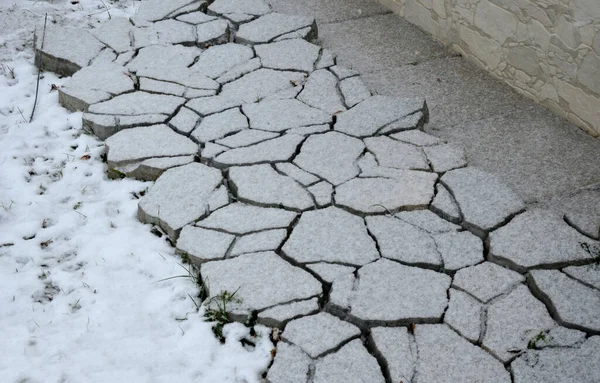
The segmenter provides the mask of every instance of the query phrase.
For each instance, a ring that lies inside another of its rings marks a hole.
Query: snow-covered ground
[[[270,362],[272,345],[266,328],[257,326],[256,347],[242,346],[238,339],[249,337],[247,328],[239,324],[226,325],[227,342],[221,345],[191,299],[198,295],[198,287],[191,278],[162,279],[186,273],[179,264],[181,260],[165,240],[151,233],[151,227],[139,223],[135,217],[137,208],[136,195],[151,184],[130,180],[112,181],[107,179],[102,159],[103,143],[81,131],[81,114],[69,112],[58,105],[56,87],[66,80],[45,72],[41,81],[37,109],[32,122],[28,123],[34,101],[37,71],[33,64],[32,38],[34,25],[43,22],[45,12],[56,23],[92,26],[109,17],[101,0],[87,0],[73,4],[69,1],[0,0],[0,345],[0,382],[257,382]],[[136,11],[134,1],[107,2],[112,17],[124,17]]]

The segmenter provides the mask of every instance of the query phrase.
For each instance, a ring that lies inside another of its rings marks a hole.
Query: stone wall
[[[418,26],[522,93],[570,120],[594,136],[600,136],[600,0],[378,0],[383,4],[410,22]]]

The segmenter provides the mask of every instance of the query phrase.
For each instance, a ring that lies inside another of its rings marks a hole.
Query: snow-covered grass
[[[31,28],[46,11],[58,22],[86,25],[106,16],[106,12],[90,16],[91,9],[99,9],[97,0],[84,1],[73,11],[69,1],[41,2],[0,0],[0,26],[13,26],[0,29],[0,222],[0,382],[257,382],[270,361],[272,345],[266,328],[258,326],[256,338],[248,336],[249,330],[240,324],[225,325],[226,343],[221,345],[190,297],[198,296],[198,287],[191,278],[163,279],[182,274],[181,261],[167,242],[151,233],[151,228],[136,220],[137,196],[151,184],[130,180],[112,181],[107,179],[102,158],[103,144],[95,138],[81,133],[81,113],[70,113],[58,105],[58,96],[52,85],[60,86],[66,81],[50,73],[43,74],[36,114],[32,122],[27,123],[34,101],[37,70],[33,65]],[[126,15],[136,9],[132,1],[123,9],[111,9],[112,18]],[[252,338],[257,347],[249,348],[238,341],[246,336]]]

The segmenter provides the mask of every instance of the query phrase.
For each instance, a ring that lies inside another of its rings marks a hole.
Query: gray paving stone
[[[229,43],[230,44],[217,45],[210,47],[201,54],[197,62],[192,67],[193,69],[197,69],[199,73],[214,79],[218,78],[239,65],[245,64],[254,57],[254,53],[250,47],[244,46],[239,44]]]
[[[245,235],[237,239],[232,249],[231,254],[233,256],[239,255],[245,253],[251,253],[278,249],[279,247],[287,237],[287,230],[283,229],[274,229]]]
[[[107,153],[107,160],[109,168],[118,168],[125,165],[154,157],[164,157],[185,156],[197,154],[198,146],[186,137],[176,133],[166,125],[152,125],[143,127],[128,129],[122,131],[110,137],[106,141]]]
[[[254,145],[245,147],[237,148],[227,151],[215,157],[215,164],[224,166],[270,163],[276,162],[287,161],[295,154],[298,145],[305,139],[301,136],[290,134],[286,134],[280,137],[258,143]]]
[[[387,211],[394,212],[403,209],[413,209],[427,207],[434,195],[434,186],[437,176],[433,174],[417,171],[405,171],[397,170],[404,173],[403,179],[371,178],[356,178],[336,187],[335,199],[337,204],[348,208],[353,211],[366,214]]]
[[[309,17],[287,15],[278,13],[270,13],[251,22],[241,25],[235,38],[238,43],[251,44],[267,43],[282,35],[308,27],[310,27],[315,39],[316,37],[316,23],[314,19]]]
[[[301,135],[310,135],[318,133],[323,133],[328,131],[331,130],[329,125],[311,125],[313,126],[300,127],[296,128],[292,128],[287,131],[287,133],[291,133]]]
[[[415,331],[415,337],[419,354],[416,370],[416,382],[441,382],[445,381],[466,382],[478,381],[483,382],[511,382],[510,374],[499,361],[481,349],[462,338],[445,325],[417,325]]]
[[[578,229],[582,233],[592,238],[600,239],[600,185],[595,185],[584,189],[576,193],[556,198],[557,202],[551,204],[553,208],[563,213],[570,224]]]
[[[185,96],[187,89],[183,86],[178,84],[161,81],[156,80],[143,77],[140,77],[139,82],[139,90],[146,92],[153,93],[166,94],[173,95],[181,97]],[[214,95],[213,93],[208,95]]]
[[[246,62],[238,65],[232,68],[216,79],[220,84],[224,84],[236,80],[244,75],[254,71],[261,67],[261,63],[259,58],[254,58]]]
[[[97,28],[91,31],[92,35],[100,41],[110,47],[114,51],[118,53],[122,53],[132,49],[132,42],[131,38],[134,28],[132,24],[128,19],[120,17],[115,17],[114,19],[110,19],[103,23]]]
[[[196,43],[196,34],[192,25],[172,19],[159,21],[143,27],[135,28],[133,31],[133,41],[136,49],[142,48],[152,45],[167,45],[176,44],[191,45]]]
[[[395,218],[387,216],[366,217],[367,226],[370,232],[376,239],[381,255],[386,258],[400,261],[405,264],[424,266],[442,266],[442,260],[441,256],[437,249],[436,243],[433,237],[423,230]]]
[[[166,157],[152,158],[122,166],[118,168],[108,168],[108,174],[109,178],[117,178],[128,177],[146,181],[154,181],[160,177],[164,171],[178,166],[182,166],[194,162],[194,155],[187,155],[189,156]]]
[[[263,44],[255,46],[256,54],[261,60],[263,67],[268,68],[286,70],[296,70],[308,72],[312,72],[316,61],[319,57],[320,47],[301,39],[292,39],[268,44]]]
[[[73,75],[63,86],[58,89],[59,97],[59,103],[64,107],[71,111],[87,111],[90,105],[110,99],[113,95],[117,95],[134,90],[134,84],[126,69],[116,64],[109,63],[107,64],[98,64],[83,68]]]
[[[310,74],[302,92],[298,95],[298,99],[307,104],[313,107],[318,108],[330,115],[342,112],[346,110],[341,96],[338,89],[338,83],[337,79],[332,73],[325,69],[321,69]]]
[[[516,382],[538,382],[557,383],[569,381],[578,382],[593,382],[597,381],[600,364],[598,356],[600,352],[600,336],[594,336],[589,338],[579,349],[547,348],[541,351],[529,351],[512,363],[511,368]]]
[[[229,179],[231,183],[231,187],[235,192],[239,200],[243,202],[252,203],[267,207],[282,207],[288,209],[301,211],[306,210],[314,206],[313,200],[308,192],[300,184],[290,177],[281,175],[273,169],[270,165],[263,164],[253,166],[235,167],[229,168]]]
[[[437,245],[437,249],[441,255],[444,263],[444,269],[453,271],[482,262],[484,259],[484,248],[481,239],[467,231],[459,232],[452,231],[447,233],[439,234],[434,236]]]
[[[350,265],[363,265],[380,258],[373,239],[368,235],[364,221],[360,218],[336,207],[330,207],[320,210],[304,212],[294,228],[288,240],[283,247],[283,252],[289,257],[300,263],[304,263],[324,261]]]
[[[377,161],[380,166],[402,169],[413,170],[429,170],[429,165],[422,149],[406,144],[400,142],[384,136],[374,137],[365,138],[364,141],[368,150],[375,155]]]
[[[277,133],[263,131],[250,129],[244,129],[237,133],[225,137],[216,141],[216,143],[232,148],[247,146],[278,137]]]
[[[312,298],[312,299],[276,306],[258,313],[257,318],[258,322],[267,326],[274,327],[282,327],[287,321],[301,317],[314,314],[319,310],[318,298]]]
[[[323,355],[336,348],[343,342],[360,335],[360,331],[357,327],[330,314],[323,312],[318,314],[297,319],[288,323],[282,335],[283,339],[298,346],[310,356],[316,358]]]
[[[555,312],[558,322],[564,324],[570,327],[574,327],[588,331],[600,332],[600,291],[584,285],[570,278],[564,274],[556,270],[532,270],[530,275],[536,292],[544,297],[544,301],[550,304],[551,310]]]
[[[238,108],[234,108],[215,114],[213,114],[202,119],[200,125],[191,133],[191,137],[200,142],[207,142],[222,138],[228,135],[242,130],[248,128],[248,122],[246,116],[244,116]]]
[[[307,264],[306,267],[314,272],[326,282],[330,283],[334,280],[339,276],[344,275],[351,274],[355,271],[354,267],[347,266],[327,263],[316,263],[312,264]]]
[[[452,144],[439,144],[441,145],[430,146],[423,149],[432,167],[433,171],[440,173],[459,168],[466,167],[467,165],[467,160],[464,149]]]
[[[334,280],[330,296],[330,306],[335,310],[345,312],[357,322],[378,325],[406,325],[412,323],[423,323],[439,321],[448,305],[447,290],[450,286],[451,280],[449,276],[429,270],[407,266],[385,259],[381,259],[359,269],[357,280],[351,275]]]
[[[220,171],[198,163],[194,163],[167,170],[140,200],[138,210],[138,219],[145,223],[158,224],[169,236],[172,240],[176,240],[181,229],[186,225],[199,219],[206,213],[208,200],[212,193],[222,180]]]
[[[308,191],[312,194],[318,207],[323,208],[321,207],[326,207],[332,204],[333,192],[333,186],[326,181],[322,181],[309,187],[308,186]]]
[[[230,203],[229,194],[228,190],[225,185],[221,185],[212,193],[208,200],[208,209],[210,213],[227,205]]]
[[[326,356],[315,363],[315,373],[313,383],[331,383],[360,382],[383,383],[385,381],[380,368],[375,358],[367,352],[359,339],[350,342],[335,353]]]
[[[128,50],[128,51],[118,54],[117,59],[113,61],[115,62],[113,63],[120,65],[127,66],[128,64],[133,58],[136,52],[132,50]]]
[[[247,74],[236,80],[223,85],[220,95],[225,98],[242,101],[244,103],[252,103],[260,101],[265,97],[276,93],[279,91],[292,88],[294,83],[302,81],[304,74],[297,72],[283,71],[279,71],[263,68]]]
[[[36,29],[35,39],[35,52],[36,56],[35,61],[36,65],[42,65],[44,70],[51,71],[63,76],[71,76],[80,69],[89,65],[105,46],[90,33],[86,30],[70,27],[59,26],[52,23],[48,23],[45,34],[43,50],[41,46],[43,29],[41,27]]]
[[[305,27],[295,31],[287,33],[276,38],[272,41],[277,42],[292,39],[303,39],[312,41],[315,40],[315,32],[317,29],[312,26],[308,26],[310,27]]]
[[[89,112],[99,114],[126,115],[133,116],[147,114],[164,114],[169,115],[174,113],[177,108],[185,102],[183,98],[170,95],[162,95],[136,91],[137,92],[128,93],[117,96],[109,100],[89,106]]]
[[[176,17],[177,20],[185,22],[191,24],[195,25],[212,21],[218,19],[214,16],[208,15],[203,12],[194,12],[190,13],[186,13]]]
[[[466,339],[472,342],[477,342],[480,336],[482,329],[482,322],[483,304],[471,296],[459,290],[454,289],[450,289],[450,299],[449,304],[444,316],[444,322]]]
[[[195,29],[196,39],[196,43],[199,47],[206,48],[213,45],[224,44],[230,41],[230,31],[229,24],[224,20],[217,20],[197,25]]]
[[[359,137],[366,137],[374,135],[388,125],[416,113],[427,109],[424,99],[405,99],[382,96],[374,96],[368,98],[351,109],[346,112],[339,114],[335,126],[335,130]]]
[[[451,190],[464,216],[465,223],[476,229],[486,231],[498,226],[511,216],[524,209],[523,201],[509,188],[505,185],[495,176],[476,168],[469,167],[448,172],[441,178],[441,182]]]
[[[355,177],[359,174],[359,169],[355,162],[364,149],[364,145],[360,140],[335,132],[328,132],[328,133],[310,136],[303,144],[299,155],[295,158],[294,163],[303,169],[309,172],[317,175],[335,185],[341,184]]]
[[[286,262],[273,252],[264,252],[243,255],[230,259],[204,263],[201,267],[201,275],[204,282],[209,282],[210,294],[214,296],[224,291],[232,292],[237,291],[236,297],[242,301],[231,306],[238,312],[260,310],[281,304],[297,300],[303,300],[318,296],[322,293],[321,284],[307,272]]]
[[[378,327],[370,330],[370,341],[375,347],[377,353],[385,360],[392,382],[408,382],[412,381],[417,358],[416,351],[411,344],[407,328],[403,327],[399,328]]]
[[[253,20],[257,17],[256,16],[243,13],[229,13],[222,15],[226,18],[236,25],[237,25],[248,22]]]
[[[147,0],[141,4],[133,19],[135,24],[143,24],[149,22],[161,20],[180,9],[193,3],[200,3],[199,1],[193,0],[174,0],[166,2],[161,0]]]
[[[188,108],[184,107],[179,110],[179,112],[169,121],[169,125],[178,132],[187,135],[189,134],[196,128],[200,121],[200,116]]]
[[[202,51],[198,48],[194,47],[187,47],[180,45],[153,45],[140,49],[137,55],[127,66],[130,71],[143,73],[141,71],[153,69],[153,72],[158,72],[173,76],[178,76],[178,71],[182,71],[195,61]],[[146,73],[147,77],[156,78],[151,76]],[[177,67],[177,72],[172,69]],[[159,79],[168,80],[161,77]],[[185,84],[191,86],[191,84]]]
[[[431,204],[431,207],[434,211],[445,219],[450,221],[454,223],[458,223],[461,219],[461,214],[460,210],[453,197],[448,190],[443,184],[439,183],[436,186],[437,192]]]
[[[389,136],[392,138],[403,142],[412,144],[418,146],[431,146],[440,144],[445,142],[444,141],[436,137],[423,132],[419,130],[410,130],[406,131],[395,133]]]
[[[562,271],[571,277],[589,286],[594,287],[600,290],[600,264],[590,264],[592,265],[578,266],[571,266],[564,269]]]
[[[217,113],[242,105],[243,103],[241,100],[231,99],[219,95],[211,97],[202,97],[193,99],[186,103],[186,107],[190,108],[202,116],[207,116],[212,114]]]
[[[231,13],[241,13],[253,15],[263,15],[272,11],[269,6],[264,0],[215,0],[208,8],[208,12],[221,15]]]
[[[105,139],[118,132],[125,129],[163,123],[170,117],[166,114],[145,114],[132,116],[118,115],[95,114],[91,113],[84,113],[82,119],[84,129],[96,135],[101,139]]]
[[[247,104],[242,107],[243,112],[248,118],[250,122],[250,126],[255,129],[280,132],[288,129],[314,125],[327,124],[331,122],[332,117],[320,110],[309,106],[295,99],[290,99],[286,100],[280,100],[262,101],[257,103]]]
[[[204,262],[214,260],[225,258],[227,252],[236,236],[229,234],[188,225],[183,228],[177,241],[176,247],[177,251],[188,255],[194,264],[198,265]]]
[[[327,68],[331,67],[335,65],[335,54],[329,50],[327,49],[322,49],[319,58],[315,64],[315,70]]]
[[[556,327],[555,323],[548,313],[544,304],[537,300],[533,296],[525,286],[519,286],[508,295],[490,306],[487,312],[487,327],[482,343],[483,348],[487,350],[504,362],[510,361],[527,349],[529,342],[536,337],[539,333]]]
[[[212,96],[219,89],[219,84],[215,81],[203,75],[198,68],[176,67],[168,67],[149,67],[138,70],[136,74],[141,77],[145,77],[157,80],[175,83],[189,88],[186,93],[187,95],[192,90],[209,90],[214,92],[202,94],[202,96]]]
[[[216,211],[206,218],[197,223],[197,226],[212,229],[219,229],[234,234],[240,234],[240,235],[272,229],[287,228],[298,214],[283,209],[265,208],[242,204],[243,203],[234,203]]]
[[[582,235],[565,223],[561,216],[552,211],[536,209],[526,212],[516,217],[507,225],[497,230],[490,235],[490,253],[494,259],[507,264],[510,267],[522,271],[528,268],[543,266],[548,267],[558,267],[580,262],[590,261],[593,255],[585,251],[581,244],[587,244],[593,247],[598,243]]]
[[[309,374],[309,369],[312,361],[311,358],[298,347],[284,342],[279,342],[277,348],[277,352],[275,356],[273,364],[269,370],[267,376],[267,382],[274,383],[307,382]]]
[[[114,62],[117,58],[117,54],[111,49],[105,46],[95,58],[91,60],[89,65],[104,64],[106,64]]]
[[[205,144],[203,148],[200,150],[201,158],[206,160],[206,159],[210,160],[227,150],[228,150],[228,148],[224,146],[210,142]]]
[[[534,347],[531,348],[541,349],[549,347],[579,347],[586,339],[586,333],[582,331],[561,327],[556,327],[548,331],[536,341]]]
[[[191,3],[176,10],[168,14],[167,17],[172,19],[185,14],[197,12],[205,12],[206,10],[208,1],[203,0],[199,0]]]
[[[485,303],[498,296],[508,291],[516,285],[525,281],[524,277],[520,274],[490,262],[485,262],[478,265],[461,269],[454,275],[453,286],[467,292]]]
[[[360,73],[356,71],[343,66],[337,65],[330,67],[331,71],[337,76],[340,81],[351,77],[358,76],[361,74]]]
[[[307,186],[318,182],[319,178],[311,174],[306,172],[295,165],[290,163],[279,163],[275,165],[277,171],[285,174],[294,179],[302,185]]]
[[[303,84],[305,81],[305,77],[298,82],[294,81],[290,82],[293,86],[289,88],[281,90],[262,99],[262,101],[269,101],[276,100],[291,99],[296,97],[303,88]]]
[[[355,76],[344,80],[340,82],[340,90],[344,96],[345,104],[350,108],[363,101],[369,97],[371,97],[371,93],[362,80],[357,76]]]

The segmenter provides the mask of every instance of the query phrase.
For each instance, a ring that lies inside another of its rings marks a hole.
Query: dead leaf
[[[86,154],[82,156],[79,158],[82,160],[88,160],[92,157],[91,156],[90,154]]]

